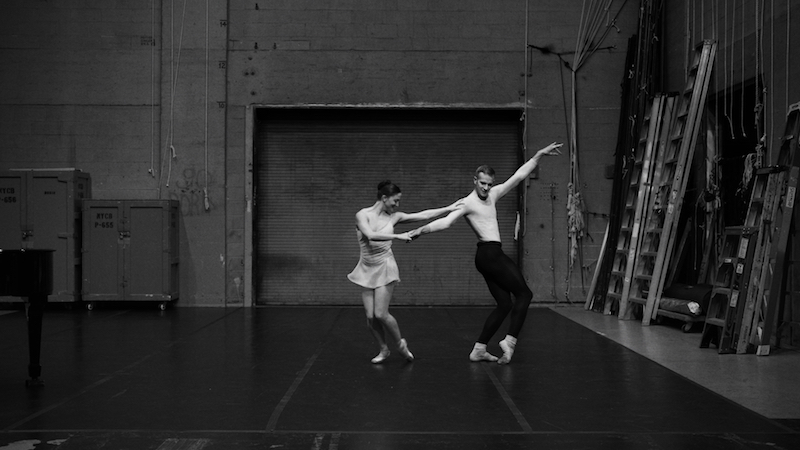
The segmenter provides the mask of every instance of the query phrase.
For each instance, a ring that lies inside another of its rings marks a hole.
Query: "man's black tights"
[[[511,313],[509,330],[507,334],[516,338],[520,332],[525,320],[531,300],[533,295],[517,265],[503,252],[499,242],[479,242],[475,258],[476,269],[483,275],[488,287],[496,302],[497,306],[487,318],[477,343],[486,344],[499,329],[507,315]],[[513,293],[514,300],[510,299]]]

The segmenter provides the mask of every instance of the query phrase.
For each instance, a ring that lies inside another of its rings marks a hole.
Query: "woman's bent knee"
[[[379,312],[375,312],[375,318],[376,319],[382,323],[383,323],[392,318],[391,313],[390,315],[388,311],[383,311]]]

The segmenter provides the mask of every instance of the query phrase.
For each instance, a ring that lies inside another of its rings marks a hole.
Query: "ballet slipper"
[[[382,348],[379,354],[378,355],[371,359],[371,363],[374,364],[380,364],[386,360],[390,354],[390,352],[388,348]]]
[[[414,356],[413,355],[408,349],[407,341],[404,338],[400,340],[398,344],[398,348],[401,354],[410,362],[414,360]]]
[[[508,339],[508,337],[505,339],[500,341],[499,345],[503,352],[503,356],[498,359],[497,363],[502,365],[509,364],[513,355],[515,348],[516,343]]]
[[[470,361],[475,362],[479,362],[483,361],[494,362],[498,361],[498,357],[497,357],[486,351],[486,344],[476,343],[469,356]]]

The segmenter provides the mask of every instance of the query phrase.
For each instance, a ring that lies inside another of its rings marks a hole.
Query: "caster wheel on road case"
[[[86,305],[86,307],[88,311],[92,311],[93,310],[95,305],[94,304],[93,302],[88,302]]]
[[[159,304],[159,308],[161,311],[165,311],[167,307],[167,306],[166,302],[162,302]]]

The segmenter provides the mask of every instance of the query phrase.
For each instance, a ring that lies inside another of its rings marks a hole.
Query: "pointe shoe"
[[[398,348],[401,354],[410,362],[414,360],[414,357],[412,353],[408,350],[407,342],[404,338],[400,340],[398,344]]]
[[[383,348],[385,349],[381,349],[380,353],[378,355],[371,359],[371,363],[374,364],[380,364],[386,360],[390,354],[390,352],[388,348]]]
[[[502,340],[498,343],[503,351],[503,356],[498,359],[497,363],[502,365],[509,364],[513,355],[514,351],[514,347],[505,340]]]
[[[493,355],[484,349],[483,350],[479,349],[473,349],[469,356],[470,361],[475,362],[485,361],[492,362],[496,362],[499,358]]]

